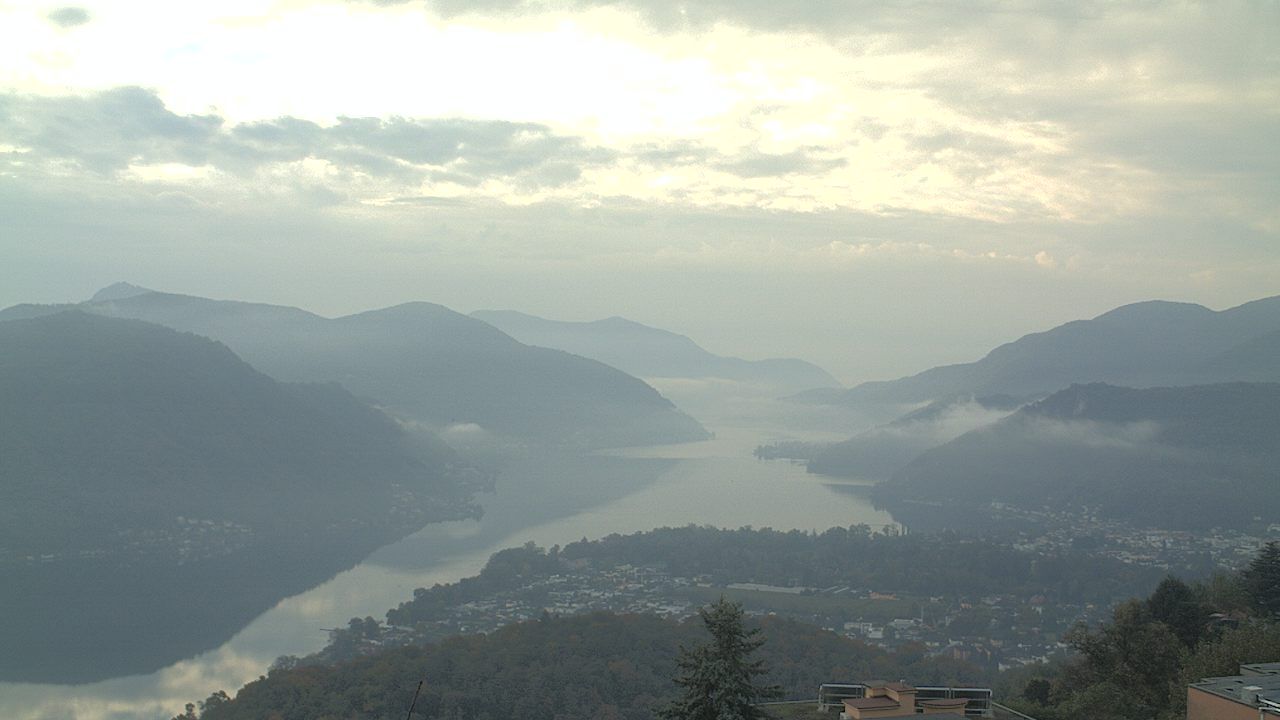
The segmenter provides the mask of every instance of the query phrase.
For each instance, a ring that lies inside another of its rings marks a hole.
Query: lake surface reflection
[[[806,474],[802,467],[783,462],[756,461],[749,453],[762,438],[756,433],[718,430],[719,438],[706,442],[573,457],[533,454],[516,458],[502,471],[495,494],[483,498],[487,513],[482,520],[436,524],[375,553],[360,564],[308,592],[283,600],[219,648],[151,674],[76,686],[0,684],[0,717],[22,720],[93,720],[145,718],[169,719],[189,703],[222,688],[232,694],[248,681],[260,676],[279,655],[310,653],[322,647],[328,637],[324,629],[344,625],[350,617],[381,614],[412,596],[413,589],[477,574],[493,551],[531,541],[544,546],[668,526],[700,524],[732,528],[746,526],[812,530],[862,523],[881,527],[893,519],[857,494],[837,492],[827,485],[831,480]]]

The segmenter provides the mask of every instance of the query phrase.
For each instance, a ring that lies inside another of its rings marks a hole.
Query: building
[[[901,682],[883,682],[873,681],[865,684],[865,693],[863,698],[847,698],[842,700],[843,710],[840,718],[852,720],[911,717],[920,714],[935,716],[939,720],[945,718],[963,720],[965,707],[968,701],[963,698],[917,698],[918,692],[915,687]]]
[[[868,681],[857,684],[824,684],[819,689],[819,710],[841,710],[841,717],[856,720],[905,717],[920,714],[931,715],[939,720],[981,717],[991,717],[991,690],[986,688],[966,688],[923,686],[917,687],[901,682]]]
[[[1188,686],[1187,705],[1187,720],[1265,720],[1269,718],[1280,718],[1280,663],[1256,663],[1240,665],[1240,675],[1221,677],[1205,678]]]

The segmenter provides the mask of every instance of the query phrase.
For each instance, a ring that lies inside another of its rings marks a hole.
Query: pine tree
[[[755,678],[765,673],[762,661],[750,659],[750,655],[763,644],[759,629],[745,630],[742,623],[743,613],[741,605],[722,598],[699,612],[712,640],[689,649],[682,648],[677,663],[681,675],[674,680],[682,689],[681,697],[659,711],[659,716],[671,720],[754,720],[767,717],[754,703],[779,696],[780,692],[776,686],[763,686],[755,684]]]
[[[1244,584],[1256,610],[1265,618],[1280,618],[1280,541],[1267,542],[1242,575]]]

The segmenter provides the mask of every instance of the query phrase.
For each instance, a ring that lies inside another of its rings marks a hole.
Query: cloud
[[[804,30],[826,33],[862,29],[875,30],[902,29],[928,15],[940,22],[948,22],[955,26],[974,24],[972,16],[981,13],[982,8],[952,6],[946,3],[932,4],[922,14],[918,3],[878,3],[873,6],[820,0],[800,0],[796,2],[780,3],[763,0],[704,0],[694,3],[681,0],[570,0],[558,3],[535,2],[530,0],[432,0],[429,5],[443,17],[476,14],[504,14],[527,13],[553,8],[580,10],[605,7],[622,8],[636,12],[655,27],[663,30],[704,29],[721,22],[769,31]],[[909,8],[916,11],[907,15],[901,11]],[[986,7],[999,7],[988,2]]]
[[[409,198],[431,197],[436,205],[452,195],[505,198],[580,185],[589,192],[588,170],[612,172],[622,165],[630,166],[627,192],[644,183],[644,178],[679,168],[711,169],[744,179],[783,178],[798,174],[821,175],[846,165],[835,149],[807,145],[788,152],[763,152],[752,146],[728,153],[691,140],[640,143],[633,147],[606,148],[538,123],[451,118],[339,117],[329,125],[289,116],[232,125],[217,113],[185,114],[171,111],[154,91],[137,87],[122,87],[85,95],[43,96],[12,93],[0,95],[0,149],[0,171],[18,177],[70,180],[78,175],[90,180],[167,184],[196,200],[218,181],[246,190],[244,181],[260,180],[259,195],[289,193],[304,203],[325,206],[356,200],[403,204]],[[441,194],[423,185],[452,186],[453,192]],[[703,194],[710,193],[710,180],[700,179]]]
[[[736,156],[718,160],[712,165],[716,168],[744,178],[775,177],[797,174],[820,175],[848,164],[844,158],[820,154],[821,148],[800,148],[790,152],[777,154],[749,151]]]
[[[766,152],[753,145],[730,151],[718,150],[706,144],[681,139],[664,142],[641,142],[628,148],[622,156],[660,170],[693,167],[707,167],[745,179],[764,178],[780,178],[798,174],[820,176],[847,165],[848,161],[837,147],[805,146],[782,152]]]
[[[297,185],[326,187],[351,202],[384,202],[392,197],[476,195],[524,203],[556,197],[587,205],[622,195],[646,202],[814,211],[838,207],[877,212],[902,208],[1008,222],[1045,217],[1088,224],[1153,214],[1231,217],[1275,234],[1280,215],[1271,199],[1280,191],[1280,130],[1274,113],[1280,69],[1280,14],[1272,7],[1228,2],[1209,9],[1025,0],[1011,4],[768,2],[756,0],[557,0],[340,4],[304,1],[231,24],[207,9],[186,33],[136,34],[125,13],[95,12],[91,38],[126,49],[107,58],[96,45],[32,40],[14,52],[30,89],[95,88],[120,77],[156,88],[180,120],[204,117],[217,105],[216,148],[182,148],[190,160],[242,178],[262,172],[263,164],[315,161]],[[393,62],[420,69],[429,92],[407,92],[384,74]],[[118,173],[108,148],[94,157],[83,151],[75,167]],[[178,153],[135,141],[137,163],[156,164]],[[351,52],[335,55],[321,38],[340,36]],[[276,172],[264,194],[295,186]],[[474,118],[504,118],[533,132],[515,130]],[[462,139],[448,118],[460,120],[477,139]]]
[[[1015,429],[1030,439],[1040,442],[1064,445],[1077,445],[1090,448],[1116,448],[1123,449],[1146,448],[1156,449],[1161,433],[1161,425],[1152,421],[1143,421],[1123,423],[1114,423],[1085,420],[1061,420],[1034,416],[1022,419]],[[1172,451],[1169,447],[1160,449]]]
[[[80,26],[86,24],[90,21],[90,14],[84,8],[73,6],[65,6],[56,9],[48,13],[46,17],[52,23],[60,28],[70,28]]]
[[[687,140],[676,140],[662,143],[651,142],[638,144],[630,149],[629,155],[639,161],[655,166],[674,166],[700,164],[722,157],[713,149],[704,145]]]
[[[0,96],[0,139],[24,151],[23,164],[39,159],[55,162],[72,162],[92,172],[103,173],[123,169],[134,163],[154,163],[173,162],[195,165],[206,163],[223,121],[215,116],[180,116],[169,112],[154,94],[141,88],[125,87],[82,97],[73,96],[47,97],[10,94]]]
[[[676,46],[689,46],[689,35],[705,35],[724,48],[749,37],[769,48],[767,37],[808,34],[792,45],[825,45],[839,51],[842,77],[828,81],[837,108],[911,108],[915,115],[883,122],[870,152],[886,158],[905,175],[918,174],[923,207],[984,216],[1046,214],[1086,221],[1105,215],[1133,214],[1157,205],[1190,215],[1206,204],[1210,212],[1243,215],[1260,227],[1276,228],[1280,219],[1268,199],[1280,191],[1280,120],[1274,110],[1280,91],[1280,5],[1231,2],[1202,7],[1024,0],[1019,2],[929,3],[901,0],[874,4],[815,0],[780,3],[763,0],[510,0],[436,0],[428,5],[444,18],[566,16],[590,23],[589,14],[637,17]],[[785,147],[780,157],[764,156],[719,166],[745,178],[783,174],[802,151]],[[873,166],[859,176],[878,176],[877,188],[896,186],[887,169]],[[862,170],[867,157],[831,158],[831,166]],[[770,68],[778,64],[772,56],[753,55],[739,67]],[[823,78],[810,53],[803,56],[806,76]]]
[[[590,145],[579,138],[557,134],[543,124],[484,120],[344,117],[327,126],[292,116],[230,126],[217,114],[183,115],[170,111],[153,91],[127,86],[84,96],[0,95],[0,140],[17,149],[9,156],[9,171],[18,172],[42,162],[48,171],[81,171],[108,176],[134,167],[173,164],[211,169],[246,177],[280,164],[318,162],[336,174],[357,174],[409,183],[432,178],[471,187],[493,180],[509,181],[525,187],[554,187],[577,180],[584,166],[610,162],[615,152]],[[308,190],[330,202],[339,199],[335,193],[311,183]]]

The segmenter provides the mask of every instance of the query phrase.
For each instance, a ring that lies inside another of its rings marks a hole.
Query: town
[[[644,613],[679,619],[694,616],[699,608],[722,597],[741,603],[749,616],[776,615],[809,623],[873,646],[894,650],[917,643],[929,654],[964,661],[991,673],[1063,657],[1068,650],[1061,637],[1076,624],[1096,625],[1108,619],[1114,602],[1046,596],[1043,592],[1004,591],[994,583],[990,592],[946,592],[941,588],[926,594],[832,577],[830,585],[764,583],[760,577],[727,577],[724,572],[676,573],[667,562],[614,562],[607,553],[588,551],[577,557],[557,556],[549,565],[544,555],[527,571],[509,575],[500,582],[464,588],[464,584],[417,590],[414,615],[402,609],[388,613],[390,624],[368,618],[331,630],[331,645],[314,659],[329,662],[390,647],[428,642],[459,634],[489,633],[505,625],[541,617],[595,612]],[[1066,552],[1135,569],[1138,584],[1153,584],[1167,572],[1205,576],[1215,569],[1237,568],[1262,545],[1263,539],[1235,531],[1202,535],[1129,526],[1076,515],[1042,513],[1034,516],[1044,533],[1013,538],[1011,551],[1048,562]],[[530,545],[503,553],[542,553]],[[875,536],[892,542],[893,529]],[[419,608],[430,600],[431,610],[425,613]]]

